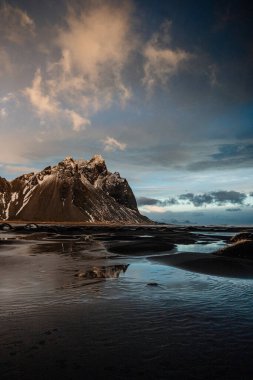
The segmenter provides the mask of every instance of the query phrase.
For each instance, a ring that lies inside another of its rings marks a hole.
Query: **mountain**
[[[149,219],[141,215],[138,210],[135,197],[126,179],[121,178],[119,173],[112,173],[108,171],[104,160],[100,155],[96,155],[90,160],[75,160],[71,157],[67,157],[57,165],[52,167],[50,165],[38,173],[33,173],[25,174],[9,182],[5,179],[0,177],[0,219],[5,220],[36,221],[50,221],[61,222],[65,221],[74,222],[109,222],[132,223],[150,223]]]

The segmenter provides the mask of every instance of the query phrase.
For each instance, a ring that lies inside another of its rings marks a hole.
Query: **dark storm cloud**
[[[191,203],[195,206],[197,207],[200,206],[213,203],[213,197],[209,194],[205,194],[195,195],[192,193],[187,193],[179,196],[179,199],[185,201],[186,199],[187,203]]]
[[[171,205],[178,205],[179,203],[179,201],[175,198],[172,198],[165,200],[159,203],[164,206]]]
[[[137,197],[137,202],[139,206],[150,205],[156,205],[160,202],[159,201],[158,199],[143,197],[139,197],[138,199]]]
[[[216,191],[218,192],[213,192],[201,194],[186,193],[179,196],[179,200],[186,201],[189,203],[191,203],[196,207],[198,207],[213,204],[220,206],[230,203],[240,205],[242,205],[247,196],[245,193],[243,193],[235,191]]]
[[[209,144],[202,135],[200,140],[193,134],[197,131],[192,131],[192,136],[188,138],[186,131],[185,136],[185,140],[177,142],[180,138],[183,139],[184,129],[178,128],[175,133],[172,127],[170,138],[168,130],[164,133],[158,126],[155,130],[150,127],[150,133],[143,137],[147,146],[143,148],[129,150],[126,152],[129,161],[137,162],[148,167],[160,167],[197,172],[217,170],[229,170],[239,168],[248,168],[253,166],[253,144],[243,143],[218,144],[210,138]],[[160,139],[160,136],[169,141],[166,146],[162,144],[153,145],[151,139]],[[129,129],[132,135],[136,133],[136,142],[139,135],[134,131]],[[191,141],[194,137],[198,143]],[[130,137],[127,134],[125,142]],[[233,137],[230,141],[236,141]]]
[[[187,193],[179,195],[177,198],[171,198],[163,200],[152,198],[141,197],[137,199],[138,206],[146,206],[155,205],[163,207],[176,205],[183,204],[191,204],[197,207],[201,207],[209,205],[223,206],[228,204],[239,205],[243,205],[247,197],[246,193],[235,191],[215,191],[217,192],[203,193],[201,194]],[[226,211],[238,211],[238,208],[231,208]]]
[[[218,169],[251,167],[253,164],[253,144],[225,144],[218,147],[218,152],[210,155],[207,160],[198,161],[191,163],[186,168],[191,171],[199,171],[211,169]]]
[[[161,200],[153,198],[143,197],[138,198],[137,201],[139,206],[150,205],[156,205],[163,206],[183,204],[187,203],[188,204],[192,204],[196,207],[204,206],[213,204],[219,206],[225,205],[229,203],[237,205],[243,205],[247,197],[247,194],[241,192],[233,191],[215,191],[217,192],[203,193],[201,194],[187,193],[179,195],[178,198],[172,198]],[[234,208],[232,209],[228,209],[228,211],[238,211]]]
[[[219,152],[213,155],[212,157],[217,160],[221,160],[229,158],[246,159],[253,159],[253,144],[226,144],[219,147]]]
[[[138,206],[145,206],[156,205],[160,206],[175,205],[179,204],[178,200],[175,198],[170,198],[162,201],[162,200],[152,198],[144,197],[138,197],[137,200]]]
[[[234,191],[219,191],[215,192],[210,193],[213,197],[215,201],[215,203],[219,204],[223,204],[227,202],[230,202],[234,204],[243,204],[243,203],[247,196],[245,193]]]

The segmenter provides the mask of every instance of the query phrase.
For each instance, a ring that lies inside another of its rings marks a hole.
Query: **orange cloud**
[[[131,8],[125,4],[118,7],[113,6],[108,3],[88,9],[77,15],[72,9],[67,18],[68,29],[61,29],[57,39],[57,43],[64,53],[68,52],[68,58],[65,62],[64,69],[69,72],[70,68],[76,69],[84,75],[96,81],[106,71],[116,70],[120,71],[125,64],[132,49],[134,44],[131,38]]]
[[[158,84],[162,85],[166,85],[171,76],[181,69],[183,63],[189,60],[193,56],[184,50],[180,49],[174,49],[169,46],[171,38],[170,35],[171,22],[165,22],[161,27],[159,32],[154,34],[150,40],[146,44],[144,48],[143,53],[145,59],[144,68],[144,74],[143,83],[147,88],[148,90],[152,90],[154,86]]]
[[[58,112],[58,105],[56,101],[49,95],[43,92],[42,85],[42,81],[41,70],[40,72],[39,68],[35,74],[31,87],[27,87],[24,91],[24,93],[29,99],[31,103],[36,109],[39,115],[41,116],[46,113],[47,114],[57,114]]]
[[[105,151],[111,152],[117,150],[125,150],[126,146],[126,144],[119,141],[114,138],[107,136],[104,142],[104,147]]]

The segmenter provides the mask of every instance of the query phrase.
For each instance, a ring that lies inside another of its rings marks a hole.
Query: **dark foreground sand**
[[[30,230],[21,225],[16,225],[12,230],[2,233],[0,243],[0,379],[108,379],[252,379],[253,331],[252,291],[253,265],[250,261],[217,256],[206,253],[177,253],[177,244],[191,245],[200,240],[204,246],[219,239],[230,240],[226,232],[237,232],[232,228],[201,228],[166,226],[40,226]],[[204,232],[214,232],[219,235],[205,235]]]
[[[2,340],[1,359],[1,379],[95,379],[199,379],[252,379],[252,349],[250,345],[252,334],[248,331],[246,337],[238,339],[238,334],[242,335],[247,331],[240,328],[240,323],[227,316],[233,323],[229,331],[225,321],[214,310],[208,318],[199,308],[191,309],[183,308],[173,303],[165,308],[157,307],[159,304],[143,303],[139,304],[135,302],[118,300],[117,302],[110,300],[105,303],[64,305],[53,306],[49,309],[40,308],[37,312],[30,315],[15,315],[10,317],[8,321],[1,321]],[[8,331],[12,331],[12,337],[8,336]],[[233,328],[239,329],[233,334]]]
[[[214,254],[185,252],[172,255],[167,255],[156,257],[149,258],[160,263],[176,267],[182,269],[205,274],[210,275],[227,277],[240,278],[246,278],[253,279],[253,264],[252,260],[248,260],[235,258],[214,256]]]

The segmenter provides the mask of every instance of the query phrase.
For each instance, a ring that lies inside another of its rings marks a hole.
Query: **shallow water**
[[[253,373],[251,365],[253,350],[253,281],[213,276],[191,272],[150,261],[148,257],[119,256],[109,253],[101,242],[64,241],[20,241],[0,246],[0,316],[1,350],[0,373],[2,379],[19,378],[48,378],[59,377],[69,379],[96,377],[162,379],[252,379]],[[208,244],[178,245],[177,249],[182,251],[187,248],[188,252],[210,252],[225,243],[219,240]],[[104,278],[92,278],[82,277],[88,270],[110,266],[109,276],[117,273],[120,277]],[[119,269],[119,265],[129,265],[125,271]]]
[[[222,236],[220,235],[224,236],[231,237],[235,235],[235,232],[225,231],[211,231],[200,230],[196,231],[192,231],[191,233],[197,235],[195,234],[199,235],[202,234],[206,236]]]
[[[210,253],[214,252],[224,247],[226,244],[224,240],[218,240],[216,241],[211,243],[207,243],[203,241],[199,241],[198,243],[194,244],[177,244],[177,251],[180,252],[193,252]]]

